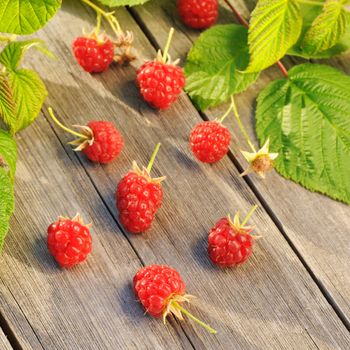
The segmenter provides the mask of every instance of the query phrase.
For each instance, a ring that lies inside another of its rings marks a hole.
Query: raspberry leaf
[[[29,48],[34,48],[52,58],[56,57],[48,50],[48,49],[44,41],[39,39],[33,39],[31,40],[11,42],[6,46],[0,54],[0,63],[9,69],[15,70],[18,66],[26,52]]]
[[[276,160],[276,168],[283,176],[301,184],[310,190],[323,193],[335,199],[350,203],[350,121],[348,114],[350,107],[350,77],[335,69],[324,65],[304,64],[293,67],[290,71],[288,79],[273,81],[259,94],[256,113],[256,131],[261,143],[270,138],[271,149],[275,152],[279,152],[279,156]]]
[[[31,70],[23,69],[17,70],[8,70],[0,81],[1,84],[0,89],[0,116],[8,126],[12,134],[13,134],[31,124],[37,116],[47,95],[46,88],[37,73]]]
[[[287,50],[297,42],[302,28],[302,19],[300,13],[300,8],[297,0],[259,0],[251,15],[248,39],[250,56],[250,62],[246,72],[258,72],[272,65],[286,54]]]
[[[3,246],[4,240],[9,228],[9,223],[10,217],[13,212],[14,208],[14,196],[13,185],[10,178],[6,172],[5,168],[0,167],[0,194],[1,192],[0,201],[0,251]]]
[[[327,0],[320,15],[318,15],[305,35],[302,46],[306,52],[312,54],[317,52],[321,52],[330,48],[333,47],[346,32],[350,22],[350,14],[343,7],[344,2],[336,0]]]
[[[37,73],[31,70],[23,69],[13,71],[9,71],[9,80],[16,106],[16,113],[10,123],[10,129],[12,133],[14,133],[26,127],[33,122],[38,115],[43,104],[48,94],[44,84]]]
[[[186,83],[186,90],[194,102],[201,110],[215,106],[229,99],[232,94],[238,93],[243,91],[258,78],[258,73],[243,73],[242,71],[246,68],[249,61],[249,55],[247,41],[247,29],[240,25],[231,24],[229,25],[218,25],[202,33],[191,49],[188,55],[185,67]]]
[[[149,1],[150,0],[98,0],[100,3],[109,7],[128,6],[134,6],[143,4]]]
[[[5,169],[6,165],[9,169],[8,173],[9,173],[11,179],[13,180],[16,168],[17,152],[16,143],[14,139],[6,132],[0,129],[0,167],[4,169]]]
[[[0,76],[0,117],[6,122],[4,123],[9,123],[11,119],[16,113],[16,105],[14,100],[13,93],[9,80],[8,74],[6,73],[1,73]]]
[[[2,0],[0,3],[0,32],[6,33],[23,34],[31,34],[44,26],[51,18],[61,6],[61,0]]]
[[[305,40],[305,36],[310,30],[312,25],[316,19],[321,16],[322,12],[322,7],[315,5],[301,5],[301,11],[303,19],[303,25],[302,32],[298,41],[293,47],[288,50],[287,54],[295,56],[299,56],[308,59],[313,58],[317,59],[328,58],[338,55],[350,49],[350,25],[348,24],[343,35],[339,39],[333,46],[329,48],[322,51],[310,52],[304,44]]]

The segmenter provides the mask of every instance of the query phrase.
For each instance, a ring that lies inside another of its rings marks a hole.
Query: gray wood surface
[[[206,238],[209,230],[218,218],[240,209],[245,214],[258,200],[228,157],[214,166],[198,164],[193,160],[188,148],[188,135],[193,125],[202,119],[184,93],[170,110],[161,113],[153,111],[141,100],[134,83],[136,68],[142,60],[153,57],[155,52],[148,40],[126,10],[117,11],[123,26],[134,31],[139,59],[128,67],[115,67],[100,75],[90,75],[81,71],[71,54],[70,45],[82,26],[93,27],[94,14],[75,1],[65,1],[62,10],[38,36],[46,40],[59,59],[55,62],[32,55],[26,64],[36,66],[50,93],[42,116],[21,134],[18,141],[20,157],[16,185],[17,208],[1,260],[0,306],[2,314],[24,349],[177,349],[183,348],[214,349],[349,349],[350,337],[346,328],[265,210],[260,206],[251,221],[265,238],[258,240],[253,257],[239,269],[219,270],[211,265],[206,255]],[[141,264],[166,263],[178,269],[186,282],[188,292],[199,297],[188,309],[219,330],[217,335],[210,335],[188,320],[180,324],[172,318],[167,326],[145,315],[133,296],[130,281]],[[145,235],[130,235],[119,228],[114,200],[116,185],[135,159],[145,165],[157,141],[163,142],[154,167],[154,174],[169,177],[164,184],[165,199],[152,229]],[[47,119],[46,107],[51,105],[66,125],[86,123],[90,118],[113,120],[125,137],[126,147],[119,159],[107,166],[93,165],[80,154],[76,155],[66,143],[72,139]],[[67,271],[59,269],[46,249],[46,227],[60,214],[73,216],[78,210],[87,221],[93,220],[93,252],[86,263]]]
[[[8,341],[8,340],[6,336],[0,327],[0,348],[3,350],[11,350],[13,349]]]
[[[269,174],[266,180],[262,180],[254,175],[249,176],[248,184],[261,200],[273,219],[279,227],[288,237],[314,275],[320,287],[328,296],[333,305],[338,309],[345,322],[350,328],[350,270],[349,266],[350,246],[350,207],[346,205],[319,194],[311,192],[273,172]],[[174,26],[176,30],[170,52],[173,58],[180,57],[183,64],[188,51],[201,32],[186,28],[181,22],[176,14],[176,7],[174,2],[167,0],[154,0],[141,7],[134,7],[132,11],[139,23],[156,46],[162,47],[165,43],[169,26]],[[236,97],[237,104],[241,117],[251,139],[258,145],[254,129],[254,123],[255,100],[259,92],[272,80],[283,77],[280,71],[274,66],[263,72],[256,83],[247,90]],[[238,162],[240,168],[246,168],[246,162],[240,152],[241,147],[248,147],[233,117],[224,122],[232,130],[233,139],[231,146],[232,153]],[[317,62],[331,65],[350,74],[350,52],[339,57]],[[254,6],[254,1],[235,1],[230,1],[247,19],[250,11]],[[236,20],[232,13],[222,5],[218,23],[231,23]],[[210,120],[223,114],[229,105],[224,105],[204,113]],[[306,62],[302,59],[290,58],[282,61],[289,67],[294,63]]]

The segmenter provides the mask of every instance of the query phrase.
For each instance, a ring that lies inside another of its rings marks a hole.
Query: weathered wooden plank
[[[70,159],[44,117],[40,117],[34,125],[19,135],[18,140],[20,158],[18,164],[16,182],[16,199],[17,207],[2,257],[1,267],[0,302],[2,315],[23,349],[133,349],[137,348],[162,349],[168,346],[175,349],[191,349],[191,345],[176,322],[172,322],[166,327],[161,323],[146,317],[136,301],[131,286],[132,278],[141,265],[139,258],[125,237],[120,231],[74,154],[70,154]],[[93,251],[86,263],[70,270],[61,270],[46,249],[46,228],[59,215],[73,216],[76,212],[80,212],[86,221],[93,221]]]
[[[3,350],[11,350],[13,349],[8,340],[2,329],[0,327],[0,348]]]
[[[153,111],[140,99],[134,83],[135,69],[142,59],[154,56],[155,52],[140,30],[125,11],[119,10],[122,25],[135,32],[137,50],[140,60],[128,67],[115,67],[101,75],[82,74],[70,52],[70,43],[81,26],[94,23],[93,15],[85,12],[78,2],[64,2],[63,10],[39,35],[48,40],[50,46],[59,58],[52,70],[52,64],[38,65],[39,60],[33,60],[33,64],[38,68],[50,92],[48,103],[52,105],[61,119],[67,124],[82,124],[92,117],[112,120],[118,125],[125,137],[126,145],[125,150],[119,160],[107,166],[92,165],[79,155],[81,162],[111,212],[117,217],[114,200],[114,193],[117,183],[130,166],[132,160],[136,159],[145,165],[156,142],[161,141],[163,146],[154,168],[155,175],[163,174],[169,177],[164,185],[165,193],[164,204],[158,214],[152,230],[144,235],[127,235],[131,244],[145,263],[166,263],[178,269],[186,280],[189,292],[201,297],[190,309],[219,329],[218,336],[210,335],[189,322],[183,323],[182,327],[195,347],[220,349],[243,348],[293,348],[295,343],[300,348],[347,348],[350,343],[349,334],[265,211],[260,208],[253,220],[265,238],[258,243],[253,257],[245,266],[227,271],[216,270],[208,261],[205,240],[209,229],[218,218],[237,209],[247,212],[256,199],[228,158],[212,167],[194,163],[188,149],[187,138],[192,125],[201,119],[184,93],[173,109],[160,113]],[[71,138],[53,126],[64,144]],[[120,236],[110,234],[109,238],[113,241]],[[100,257],[90,260],[91,267]],[[69,146],[65,146],[69,154],[73,154]],[[84,202],[94,202],[86,196]],[[90,273],[82,267],[76,270]],[[114,242],[116,253],[121,251]],[[123,262],[121,269],[128,268]]]
[[[265,181],[253,176],[248,177],[253,181],[253,187],[263,198],[266,203],[266,207],[271,209],[274,220],[279,223],[281,229],[286,233],[311,269],[316,276],[321,287],[326,289],[335,304],[339,305],[345,317],[350,317],[350,271],[349,267],[350,245],[350,237],[347,233],[350,229],[350,207],[321,195],[311,192],[294,183],[283,178],[276,173],[271,173]],[[132,11],[140,23],[147,31],[156,45],[161,46],[165,43],[169,26],[175,26],[176,31],[170,53],[174,57],[180,57],[184,61],[188,51],[200,32],[187,29],[176,16],[176,4],[166,0],[155,0],[141,7],[134,7]],[[280,78],[281,74],[276,67],[271,67],[263,73],[255,84],[236,98],[239,111],[251,139],[257,143],[254,131],[254,121],[255,99],[259,92],[273,79]],[[231,146],[231,150],[242,166],[246,168],[246,163],[239,150],[247,145],[233,120],[224,123],[229,126],[234,136]],[[329,61],[332,65],[350,73],[350,52],[342,56]],[[222,7],[220,12],[219,23],[230,23],[234,19],[232,13]],[[206,113],[209,119],[222,115],[228,106],[222,106]],[[243,1],[231,1],[243,15],[248,16],[249,12]],[[252,1],[248,1],[250,10],[254,6]],[[286,66],[291,66],[292,61],[288,58]]]

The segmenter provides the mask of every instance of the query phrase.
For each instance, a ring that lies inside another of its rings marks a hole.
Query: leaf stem
[[[233,13],[237,18],[240,23],[248,29],[249,29],[249,24],[243,17],[235,8],[230,2],[229,0],[224,0],[224,1],[231,10]],[[285,66],[283,65],[281,61],[277,61],[276,63],[278,67],[281,71],[284,76],[287,77],[288,77],[288,72]],[[298,0],[301,1],[305,1],[303,0]],[[312,1],[309,0],[311,3]],[[307,1],[309,1],[308,0],[304,0]]]
[[[241,225],[242,226],[244,226],[247,222],[255,210],[257,209],[258,205],[254,205],[246,216]]]
[[[162,143],[158,143],[156,146],[155,150],[154,150],[148,165],[147,168],[148,173],[150,173],[154,162],[157,154],[160,148],[161,144]]]
[[[286,68],[282,63],[281,61],[277,61],[276,63],[278,67],[282,73],[287,79],[288,77],[288,72]]]
[[[233,6],[230,2],[229,0],[224,0],[224,1],[234,14],[237,18],[240,23],[247,28],[249,28],[249,24],[241,15]]]
[[[122,32],[121,28],[119,23],[114,15],[114,11],[112,12],[107,12],[105,11],[89,0],[80,0],[84,3],[93,9],[97,14],[97,21],[99,21],[98,17],[101,16],[105,18],[116,35],[119,36]]]
[[[233,112],[237,121],[238,124],[248,144],[254,153],[256,153],[256,150],[253,144],[250,140],[248,135],[243,125],[237,109],[233,96],[231,96],[231,103],[233,108]]]
[[[174,33],[174,29],[172,26],[169,32],[168,37],[163,53],[162,59],[163,63],[165,63],[167,62],[169,47],[170,49],[170,44]]]
[[[89,137],[80,133],[74,131],[68,128],[61,123],[55,116],[51,107],[49,107],[48,110],[50,116],[58,126],[59,126],[64,130],[71,134],[83,139],[89,139]]]
[[[194,321],[203,327],[208,331],[213,334],[216,334],[217,332],[217,331],[197,318],[190,313],[190,312],[185,309],[177,302],[173,302],[174,307],[175,307]]]

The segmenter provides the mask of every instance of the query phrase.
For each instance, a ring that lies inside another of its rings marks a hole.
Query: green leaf
[[[185,67],[186,83],[186,90],[194,102],[201,110],[215,106],[225,101],[233,94],[243,91],[258,78],[258,73],[242,73],[249,61],[249,55],[247,41],[247,29],[240,25],[231,24],[229,25],[221,25],[215,26],[202,33],[191,49],[188,55]]]
[[[15,102],[13,96],[13,92],[10,85],[9,80],[8,74],[2,73],[0,75],[0,116],[5,122],[6,123],[11,120],[16,113],[16,107]]]
[[[30,40],[10,42],[3,50],[0,54],[0,63],[4,65],[6,68],[14,70],[17,68],[27,50],[33,47],[52,58],[56,57],[48,50],[48,49],[44,41],[39,39],[34,39]]]
[[[8,231],[9,227],[9,223],[10,217],[13,212],[14,208],[14,196],[13,185],[8,175],[4,169],[0,166],[0,194],[1,192],[0,201],[0,250],[2,249],[5,237]]]
[[[1,163],[6,163],[6,164],[9,168],[9,174],[11,178],[12,179],[13,179],[15,172],[16,168],[17,154],[17,149],[15,140],[7,133],[4,131],[0,129],[0,167],[5,165]]]
[[[317,191],[350,204],[350,120],[349,116],[350,104],[350,77],[335,69],[324,65],[304,64],[291,68],[288,79],[274,81],[261,92],[258,98],[256,114],[256,132],[262,144],[269,137],[272,151],[281,153],[276,161],[276,168],[282,175],[299,183],[313,191]]]
[[[0,78],[0,116],[9,127],[12,134],[13,134],[31,124],[38,115],[43,104],[47,96],[47,91],[42,81],[36,72],[25,69],[18,70],[7,70],[5,77]]]
[[[300,8],[297,0],[259,0],[251,15],[248,39],[250,56],[250,62],[246,72],[255,72],[260,71],[272,65],[286,54],[287,50],[297,42],[302,28],[302,19],[300,13]]]
[[[288,50],[287,54],[302,57],[308,59],[323,59],[332,57],[340,54],[350,49],[350,25],[348,25],[345,33],[335,45],[328,49],[320,52],[310,53],[306,51],[302,45],[304,40],[305,34],[307,33],[315,19],[320,15],[322,11],[322,7],[315,5],[301,5],[301,11],[303,18],[303,25],[302,32],[298,41],[293,47]]]
[[[323,10],[320,15],[318,15],[305,35],[302,45],[304,51],[310,54],[324,51],[334,46],[345,33],[349,26],[350,18],[350,14],[343,7],[343,2],[336,0],[327,0],[324,5]]]
[[[0,3],[0,32],[6,33],[23,34],[30,34],[36,31],[45,25],[49,21],[59,8],[61,4],[61,0],[2,0]]]
[[[11,132],[14,133],[26,127],[33,122],[38,115],[43,104],[48,94],[44,84],[36,72],[25,69],[21,69],[16,71],[9,71],[9,80],[13,95],[16,107],[16,113],[10,123],[9,122]]]
[[[98,0],[100,3],[109,7],[114,7],[127,6],[131,6],[140,5],[145,3],[149,1],[150,0]]]

